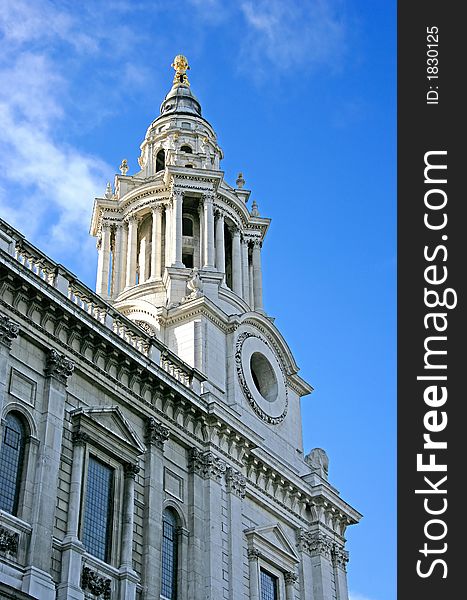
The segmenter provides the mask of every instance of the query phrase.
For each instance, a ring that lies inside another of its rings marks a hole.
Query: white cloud
[[[246,36],[242,52],[244,66],[250,70],[252,63],[259,77],[264,77],[272,64],[275,70],[293,70],[299,78],[301,71],[307,71],[319,65],[333,67],[339,63],[345,44],[345,27],[343,15],[338,10],[340,3],[332,0],[312,0],[305,2],[298,0],[243,0],[240,5],[244,17],[249,29]]]

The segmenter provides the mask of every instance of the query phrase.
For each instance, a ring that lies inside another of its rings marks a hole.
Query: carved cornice
[[[169,438],[169,429],[164,426],[160,423],[156,421],[153,417],[149,417],[146,424],[146,441],[148,445],[154,445],[159,449],[163,450],[164,444]]]
[[[8,348],[11,348],[12,341],[18,336],[19,330],[19,325],[4,315],[0,315],[0,342]]]
[[[196,473],[206,479],[213,479],[219,481],[224,473],[226,472],[227,467],[225,461],[216,456],[213,452],[209,451],[203,453],[194,447],[190,452],[189,467],[190,471]]]
[[[94,571],[87,566],[83,566],[81,577],[81,588],[84,590],[88,590],[96,598],[101,598],[104,600],[111,600],[111,579],[100,576]]]
[[[19,534],[11,531],[3,527],[0,527],[0,551],[14,555],[16,555],[18,551]]]
[[[226,470],[226,474],[227,490],[235,494],[241,498],[244,498],[246,493],[246,479],[242,473],[236,470],[229,466]]]
[[[45,375],[48,377],[53,377],[66,385],[68,377],[72,374],[75,367],[75,363],[64,355],[54,349],[50,349],[46,358]]]

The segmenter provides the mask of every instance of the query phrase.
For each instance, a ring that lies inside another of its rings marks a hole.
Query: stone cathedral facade
[[[223,155],[212,127],[201,115],[201,106],[191,90],[184,56],[176,56],[174,81],[142,143],[138,170],[131,176],[125,159],[114,182],[94,204],[90,233],[97,238],[98,262],[96,292],[91,291],[63,266],[55,263],[5,222],[0,222],[0,598],[24,600],[347,600],[345,530],[361,518],[328,481],[328,458],[321,448],[304,454],[301,432],[300,398],[313,390],[301,377],[288,345],[263,307],[261,255],[270,220],[260,215],[240,173],[234,187],[225,181],[219,165]]]

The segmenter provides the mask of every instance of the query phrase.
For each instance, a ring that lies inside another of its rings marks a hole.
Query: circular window
[[[253,381],[258,391],[264,399],[269,402],[273,402],[277,399],[278,389],[277,379],[272,366],[263,354],[255,351],[251,356],[250,363],[250,367]]]

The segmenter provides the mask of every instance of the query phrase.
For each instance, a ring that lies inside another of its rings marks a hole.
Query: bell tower
[[[207,377],[203,388],[204,396],[238,414],[243,422],[259,433],[268,447],[299,469],[303,462],[299,398],[313,389],[298,376],[298,368],[284,339],[263,308],[261,254],[270,219],[261,216],[256,201],[252,203],[241,172],[233,186],[226,182],[220,165],[223,155],[213,128],[202,115],[200,103],[192,91],[188,76],[189,65],[185,56],[177,55],[172,64],[175,71],[172,87],[161,104],[159,116],[150,124],[140,148],[139,171],[130,176],[127,161],[123,160],[113,186],[108,185],[105,196],[95,200],[90,233],[98,238],[97,292],[146,331],[156,336],[184,361]]]

